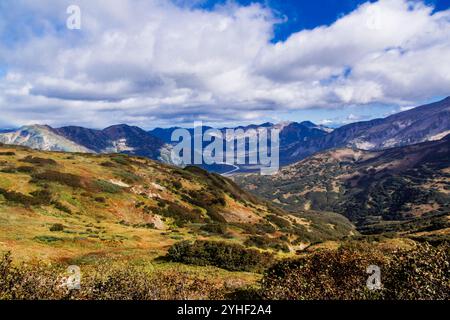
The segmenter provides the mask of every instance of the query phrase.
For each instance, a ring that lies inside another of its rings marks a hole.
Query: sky
[[[36,123],[56,126],[73,125],[100,128],[121,122],[149,129],[159,126],[192,126],[194,121],[203,121],[206,125],[225,126],[254,123],[309,120],[334,127],[353,122],[382,117],[450,96],[450,0],[384,0],[374,1],[352,0],[111,0],[1,0],[0,8],[0,129]],[[81,9],[81,30],[71,30],[66,27],[67,8],[75,4]]]

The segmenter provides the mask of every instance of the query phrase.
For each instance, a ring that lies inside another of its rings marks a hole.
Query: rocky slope
[[[58,134],[49,126],[34,125],[30,126],[25,126],[17,130],[5,132],[0,134],[0,143],[25,146],[35,149],[41,150],[52,151],[77,152],[82,152],[86,153],[93,152],[90,148],[79,144]]]

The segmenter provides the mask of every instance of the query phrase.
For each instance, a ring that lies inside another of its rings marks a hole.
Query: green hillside
[[[218,240],[285,253],[293,252],[311,243],[342,238],[351,234],[354,228],[345,218],[331,214],[305,215],[301,213],[287,213],[243,191],[230,180],[194,167],[184,169],[168,166],[143,158],[130,157],[123,155],[101,155],[42,152],[20,147],[0,146],[0,249],[13,251],[16,255],[28,260],[33,257],[58,260],[77,259],[92,255],[118,255],[121,251],[138,256],[152,252],[156,255],[165,253],[169,247],[177,241],[203,239]]]

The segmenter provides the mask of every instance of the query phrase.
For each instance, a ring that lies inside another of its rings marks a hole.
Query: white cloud
[[[322,125],[329,125],[334,123],[334,121],[329,119],[324,119],[318,122],[320,123],[317,124]]]
[[[286,111],[304,108],[333,108],[349,104],[389,103],[409,106],[436,96],[447,96],[450,91],[450,24],[450,10],[433,14],[432,9],[417,1],[383,0],[373,4],[368,3],[331,25],[298,32],[285,41],[274,44],[270,42],[277,21],[269,9],[256,4],[244,7],[231,3],[208,10],[191,9],[192,1],[181,1],[181,7],[167,1],[83,0],[77,1],[82,10],[82,31],[65,31],[65,9],[72,1],[6,1],[3,6],[11,10],[0,11],[0,59],[7,66],[8,74],[0,82],[0,105],[3,121],[20,124],[33,120],[56,125],[70,123],[100,127],[111,123],[125,122],[150,127],[155,124],[191,121],[195,118],[221,122],[262,117],[266,111]]]

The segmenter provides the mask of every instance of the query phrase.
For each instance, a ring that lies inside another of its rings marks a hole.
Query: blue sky
[[[422,104],[438,100],[450,95],[450,29],[450,0],[386,0],[374,1],[352,0],[318,0],[314,1],[276,0],[114,0],[102,1],[76,0],[5,0],[0,3],[0,107],[2,111],[0,128],[36,123],[58,126],[73,124],[98,128],[123,122],[148,128],[158,126],[189,125],[198,120],[217,126],[253,123],[308,120],[333,126],[381,117]],[[66,7],[75,2],[82,11],[82,30],[66,29]]]
[[[275,35],[273,42],[284,41],[294,32],[305,29],[312,29],[319,26],[328,25],[336,21],[338,17],[346,14],[356,9],[361,4],[369,1],[365,0],[349,0],[345,1],[331,0],[305,1],[293,0],[238,0],[237,3],[244,5],[248,5],[256,2],[273,9],[276,14],[282,18],[284,22],[280,23],[275,26]],[[196,7],[212,9],[217,5],[225,3],[225,0],[206,0],[199,3]]]
[[[285,18],[282,23],[275,25],[275,35],[272,42],[284,41],[293,33],[305,29],[313,29],[319,26],[328,25],[332,24],[339,18],[355,10],[358,6],[367,2],[376,2],[376,0],[317,0],[313,1],[305,0],[237,0],[236,2],[242,5],[248,5],[252,3],[259,3],[272,9],[281,17]],[[207,0],[199,1],[194,7],[213,10],[215,6],[225,4],[227,0]],[[450,0],[428,0],[424,3],[434,6],[436,11],[447,10],[450,6]]]

